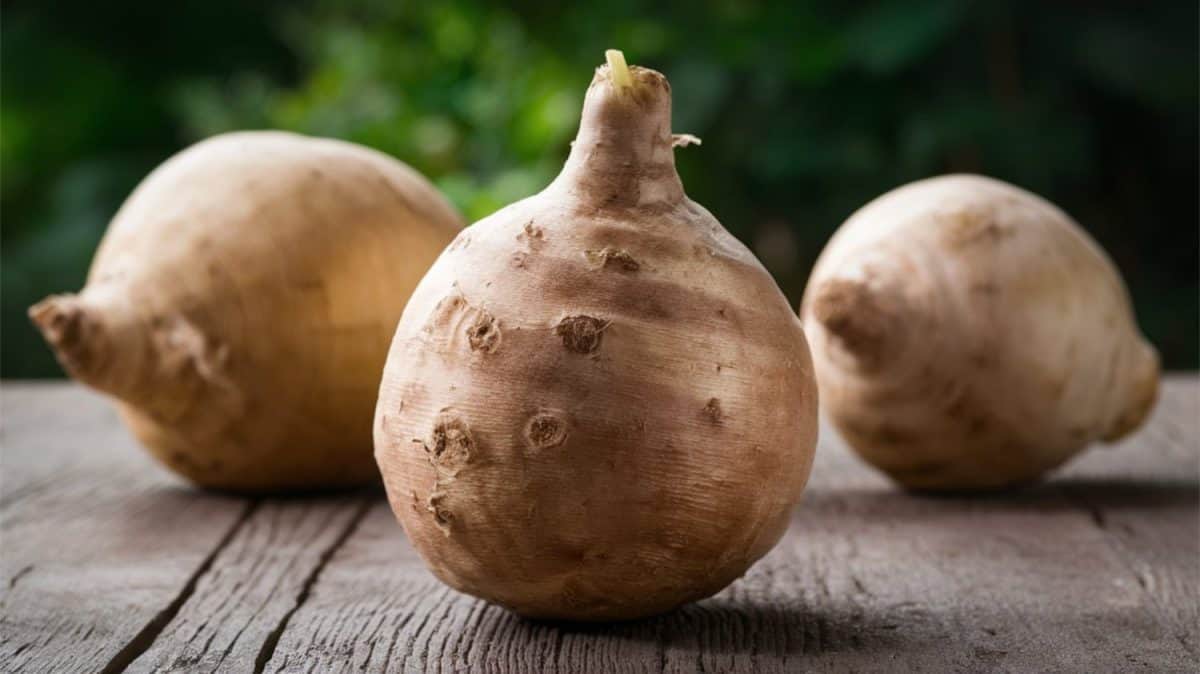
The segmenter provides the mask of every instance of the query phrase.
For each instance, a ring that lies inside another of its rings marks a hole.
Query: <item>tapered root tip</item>
[[[881,359],[895,338],[895,322],[882,297],[865,282],[851,279],[830,279],[817,287],[811,301],[810,314],[847,351],[861,360],[874,362]]]
[[[1102,438],[1106,442],[1116,442],[1139,428],[1146,422],[1156,403],[1159,395],[1161,364],[1157,351],[1147,343],[1142,343],[1139,349],[1136,373],[1132,379],[1128,400],[1123,412],[1114,422]]]
[[[96,363],[96,325],[88,310],[76,295],[53,295],[30,307],[27,314],[53,350],[60,363],[74,376],[82,378]]]

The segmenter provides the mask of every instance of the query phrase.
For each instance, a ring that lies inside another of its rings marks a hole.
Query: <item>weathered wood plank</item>
[[[1165,625],[1195,659],[1200,655],[1200,522],[1197,516],[1200,488],[1200,379],[1175,377],[1168,380],[1164,397],[1146,431],[1109,451],[1095,451],[1065,469],[1057,482],[1067,495],[1090,511],[1096,526],[1104,531],[1129,571],[1127,583],[1136,583],[1149,597]]]
[[[810,488],[784,541],[740,581],[716,597],[656,619],[602,627],[530,622],[447,589],[428,574],[380,499],[357,496],[251,503],[190,491],[144,459],[97,397],[66,386],[5,387],[0,445],[0,667],[6,671],[118,671],[131,662],[134,671],[343,671],[945,671],[1194,671],[1200,606],[1200,446],[1200,378],[1172,379],[1149,429],[1114,448],[1092,450],[1040,487],[991,498],[924,498],[902,493],[851,456],[834,435],[826,431]]]
[[[1183,596],[1197,584],[1192,552],[1200,535],[1195,469],[1200,456],[1194,430],[1171,412],[1196,384],[1193,377],[1183,384],[1172,383],[1151,429],[1114,449],[1092,451],[1050,483],[1014,494],[984,498],[930,498],[902,493],[854,459],[832,433],[825,432],[811,486],[784,541],[744,578],[718,596],[653,620],[598,627],[531,622],[446,589],[429,575],[382,503],[376,506],[331,561],[282,636],[267,671],[770,671],[1188,671],[1195,670],[1193,605]],[[1162,514],[1163,470],[1176,474],[1177,486],[1167,488],[1174,523],[1161,530],[1146,522]],[[1155,433],[1175,433],[1168,450],[1176,463],[1164,467],[1163,452],[1146,451]],[[1097,507],[1113,522],[1132,519],[1133,539],[1096,523]],[[1163,577],[1139,584],[1129,569],[1139,562]],[[1127,508],[1130,492],[1150,501],[1151,508]],[[1146,549],[1135,549],[1134,538],[1159,541]],[[1143,482],[1128,480],[1137,470],[1149,471]],[[1081,475],[1103,486],[1087,489]]]
[[[210,672],[229,671],[252,672],[269,658],[283,629],[333,551],[342,543],[369,506],[382,498],[378,493],[267,501],[260,504],[214,560],[210,570],[198,580],[194,592],[148,651],[131,664],[128,672]]]
[[[114,412],[100,397],[74,386],[25,384],[0,388],[3,417],[0,435],[0,541],[0,666],[6,671],[53,672],[118,671],[149,644],[187,597],[196,579],[246,515],[247,501],[192,491],[152,464],[118,423]]]

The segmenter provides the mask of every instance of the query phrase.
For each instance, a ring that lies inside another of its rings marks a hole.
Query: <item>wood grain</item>
[[[0,484],[0,667],[7,671],[44,672],[120,671],[166,624],[248,511],[245,501],[190,490],[152,463],[119,426],[115,414],[102,399],[77,387],[60,385],[26,385],[3,390],[2,477]]]
[[[898,490],[851,455],[837,437],[824,428],[813,479],[783,541],[742,579],[715,597],[650,620],[601,626],[528,621],[447,588],[429,574],[377,493],[247,502],[188,490],[143,457],[99,398],[67,385],[5,388],[0,483],[0,671],[409,671],[413,672],[978,671],[1197,671],[1200,589],[1200,377],[1172,378],[1149,427],[1116,447],[1093,449],[1038,487],[991,497],[922,497]]]
[[[375,498],[342,496],[266,502],[258,506],[214,560],[211,571],[200,578],[193,593],[151,648],[131,664],[129,672],[194,672],[253,671],[269,658],[281,633],[333,550],[339,547]]]
[[[1116,467],[1160,461],[1160,452],[1146,451],[1144,439],[1088,454],[1060,478],[1023,492],[984,498],[921,497],[901,492],[854,459],[832,433],[825,431],[812,484],[785,540],[745,577],[717,596],[653,620],[603,627],[531,622],[443,587],[432,578],[400,535],[384,504],[373,508],[360,528],[335,555],[268,664],[267,671],[629,671],[1137,671],[1188,671],[1195,668],[1195,623],[1185,624],[1195,607],[1197,525],[1195,415],[1182,413],[1176,399],[1195,395],[1195,380],[1173,381],[1150,434],[1178,426],[1166,445],[1186,471],[1177,466],[1181,487],[1156,481],[1126,484]],[[1150,592],[1129,571],[1135,554],[1114,530],[1096,524],[1095,508],[1138,521],[1155,519],[1164,507],[1192,531],[1161,542],[1157,557],[1142,562],[1169,579],[1170,594]],[[1149,511],[1122,508],[1121,494],[1132,491],[1160,504]],[[1104,474],[1110,482],[1087,490],[1075,475]]]
[[[1200,382],[1193,378],[1174,378],[1170,383],[1152,424],[1140,434],[1110,451],[1098,451],[1064,470],[1057,483],[1069,497],[1089,510],[1095,525],[1107,533],[1107,539],[1129,571],[1124,583],[1136,583],[1151,601],[1165,628],[1179,640],[1200,668],[1200,536],[1197,506],[1200,502],[1200,465],[1197,458],[1200,453]]]

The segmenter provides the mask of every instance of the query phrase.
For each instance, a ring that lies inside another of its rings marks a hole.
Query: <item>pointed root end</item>
[[[1151,414],[1159,395],[1159,385],[1161,365],[1159,356],[1154,347],[1144,343],[1139,357],[1138,372],[1131,384],[1132,390],[1125,412],[1115,422],[1102,439],[1106,442],[1114,442],[1128,435],[1142,426]]]
[[[53,350],[60,363],[73,376],[83,379],[96,362],[97,328],[96,322],[77,295],[67,294],[50,296],[29,308],[28,315]]]
[[[894,337],[894,322],[883,298],[864,281],[848,279],[833,279],[824,282],[817,288],[811,300],[810,315],[828,331],[841,345],[845,350],[862,360],[879,360]]]

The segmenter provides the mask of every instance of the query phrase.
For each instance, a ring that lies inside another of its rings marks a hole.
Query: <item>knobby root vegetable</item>
[[[124,421],[157,459],[199,485],[230,490],[265,491],[338,487],[366,482],[376,475],[371,448],[372,412],[389,341],[408,296],[430,264],[463,225],[460,218],[421,175],[385,155],[347,143],[277,132],[225,134],[195,145],[166,162],[142,182],[115,217],[94,259],[86,287],[77,295],[52,296],[30,309],[30,314],[70,375],[115,398]]]
[[[1157,397],[1158,355],[1138,332],[1126,288],[1106,254],[1066,214],[1037,196],[997,180],[971,175],[952,175],[917,182],[892,191],[859,210],[840,229],[820,257],[808,285],[801,312],[813,351],[824,411],[859,455],[909,488],[953,490],[1002,487],[1027,482],[1062,463],[1095,440],[1116,440],[1141,425]]]
[[[752,254],[701,207],[686,197],[674,165],[669,85],[661,73],[615,61],[598,69],[586,97],[580,129],[561,175],[543,191],[497,212],[462,232],[420,283],[400,322],[384,374],[376,417],[376,454],[393,508],[415,546],[436,575],[454,587],[534,617],[586,620],[624,619],[655,614],[717,592],[739,576],[779,540],[810,472],[816,436],[816,388],[803,331],[776,284]]]

